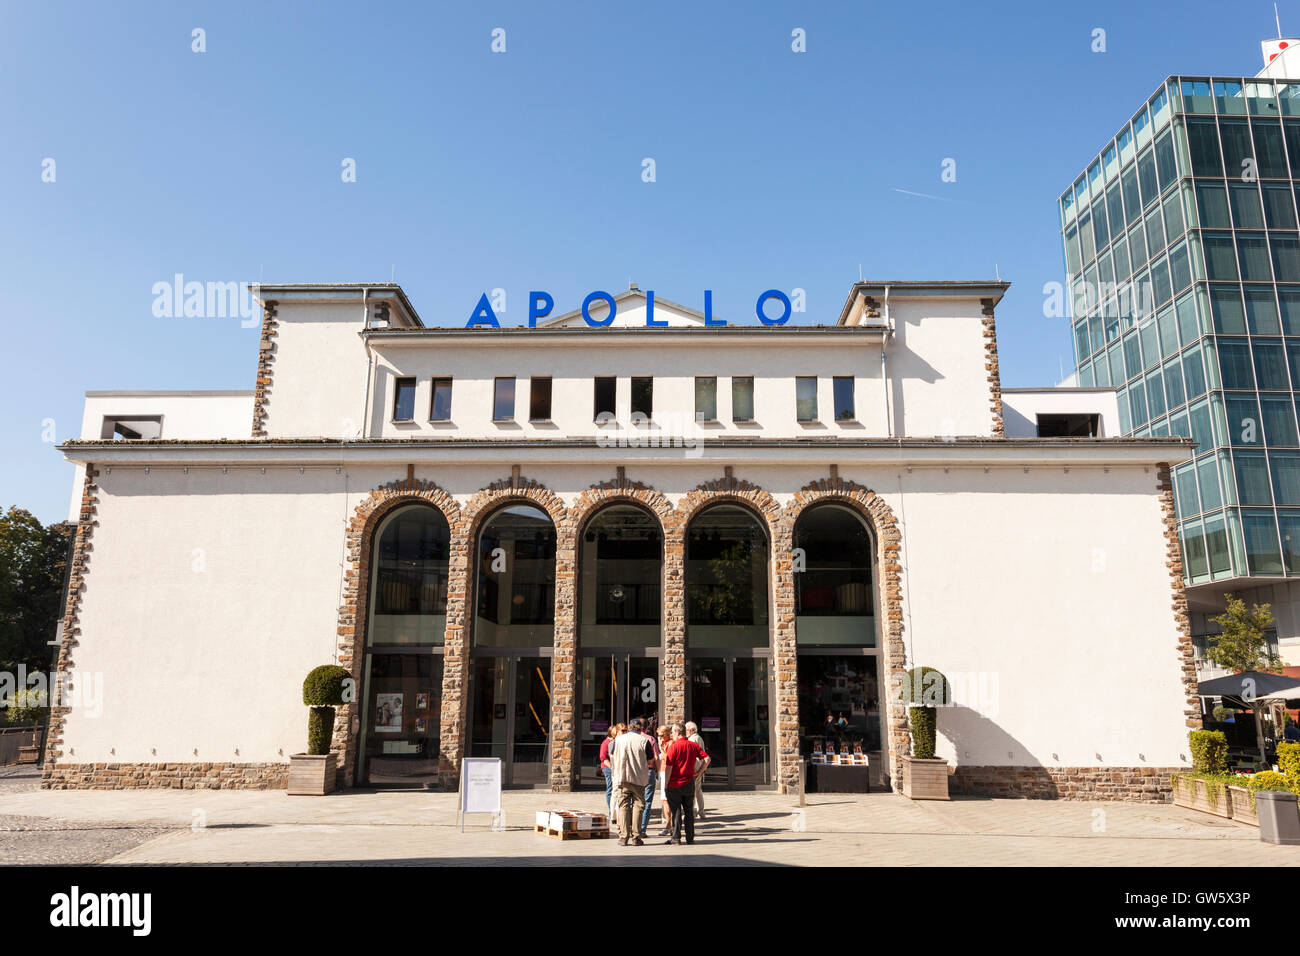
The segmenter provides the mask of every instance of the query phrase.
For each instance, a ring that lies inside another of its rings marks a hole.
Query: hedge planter
[[[324,795],[334,791],[336,783],[336,754],[332,752],[324,755],[298,754],[291,755],[287,794],[292,795]]]
[[[948,781],[948,764],[946,760],[936,758],[930,759],[902,756],[902,793],[909,798],[916,800],[924,799],[949,800]]]
[[[1259,822],[1256,807],[1252,802],[1250,791],[1244,787],[1230,785],[1228,789],[1231,806],[1231,816],[1234,821],[1253,826],[1259,826]]]
[[[1229,798],[1229,787],[1222,784],[1217,785],[1212,792],[1206,780],[1193,777],[1178,776],[1173,779],[1173,791],[1174,803],[1179,806],[1210,813],[1227,818],[1232,818],[1232,804]]]

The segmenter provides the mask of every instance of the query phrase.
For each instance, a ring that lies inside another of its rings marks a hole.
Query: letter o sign
[[[616,314],[616,305],[612,296],[606,292],[597,290],[588,294],[582,303],[581,312],[586,323],[592,327],[607,327],[613,322]],[[609,311],[607,317],[602,321],[594,320],[590,314],[590,307],[593,301],[598,299],[602,300],[608,304]]]
[[[781,326],[787,322],[792,312],[792,307],[789,298],[780,290],[772,289],[764,292],[759,296],[756,305],[756,313],[759,320],[766,326]],[[764,307],[766,302],[773,298],[778,299],[783,304],[783,314],[778,318],[771,319],[765,314]]]

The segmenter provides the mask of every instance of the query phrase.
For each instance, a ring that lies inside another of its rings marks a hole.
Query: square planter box
[[[336,782],[336,755],[332,752],[324,755],[291,754],[287,791],[288,795],[324,795],[334,791]]]
[[[1229,786],[1228,790],[1231,804],[1231,816],[1234,821],[1253,826],[1260,826],[1256,806],[1252,806],[1249,790],[1245,787]]]
[[[19,748],[18,759],[18,764],[35,764],[39,761],[40,750],[40,746],[24,746]]]
[[[1204,812],[1227,818],[1232,818],[1232,807],[1227,786],[1220,786],[1215,796],[1211,798],[1205,781],[1198,778],[1176,777],[1173,782],[1174,803],[1179,806]]]
[[[922,799],[949,800],[947,761],[939,758],[925,759],[902,756],[902,793],[910,799]]]

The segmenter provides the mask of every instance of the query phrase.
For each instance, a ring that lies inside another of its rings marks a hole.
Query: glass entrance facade
[[[357,782],[377,786],[432,786],[437,785],[441,727],[442,649],[445,635],[450,529],[441,511],[420,503],[395,509],[376,530],[370,561],[371,575],[365,650],[362,670],[361,747],[357,770]]]
[[[705,786],[716,787],[765,787],[773,784],[771,707],[772,703],[770,610],[769,605],[769,542],[759,517],[739,505],[721,504],[705,508],[690,523],[686,531],[685,572],[687,666],[687,718],[697,724],[712,760]]]
[[[551,691],[551,655],[553,650],[556,550],[555,528],[547,513],[530,504],[511,504],[490,515],[480,534],[476,556],[471,688],[470,757],[499,757],[503,763],[503,786],[543,786],[549,782]]]
[[[875,615],[875,547],[871,531],[862,517],[850,507],[831,502],[814,505],[803,512],[795,526],[795,583],[800,753],[806,757],[816,748],[832,747],[837,753],[860,745],[870,761],[873,783],[882,783],[886,764],[884,722],[879,675],[882,667]]]

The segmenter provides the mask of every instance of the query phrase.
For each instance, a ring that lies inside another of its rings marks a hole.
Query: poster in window
[[[403,724],[403,693],[381,693],[376,695],[375,731],[379,733],[401,733]]]
[[[420,711],[427,710],[429,706],[429,694],[426,692],[416,694],[416,710]]]
[[[426,717],[421,716],[416,718],[416,725],[415,729],[417,734],[423,734],[427,733],[428,726],[428,722]]]

